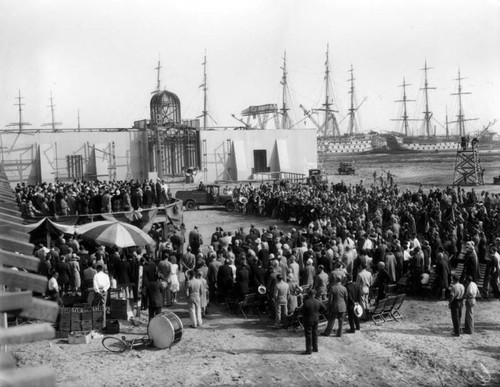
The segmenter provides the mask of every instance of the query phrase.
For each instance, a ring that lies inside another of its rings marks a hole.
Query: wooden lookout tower
[[[469,140],[462,136],[462,141],[457,151],[455,166],[453,186],[478,185],[484,185],[483,174],[485,170],[481,167],[479,154],[477,144],[477,139],[474,139],[469,147]]]

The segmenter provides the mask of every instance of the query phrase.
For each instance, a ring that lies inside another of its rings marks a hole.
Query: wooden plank
[[[13,270],[14,269],[3,268],[3,266],[0,270],[0,284],[4,284],[10,288],[19,288],[23,290],[27,289],[41,293],[46,293],[48,280],[43,276],[35,274]]]
[[[21,218],[21,213],[16,205],[4,205],[7,203],[1,203],[0,210],[1,213],[6,213],[6,214],[20,218]]]
[[[6,312],[24,309],[32,305],[32,292],[28,291],[24,291],[22,292],[8,292],[0,294],[0,312]]]
[[[2,234],[6,234],[10,231],[16,231],[23,234],[23,235],[16,236],[16,239],[24,240],[28,240],[27,234],[28,235],[25,225],[8,221],[0,218],[0,227],[2,231]]]
[[[6,329],[0,329],[0,345],[7,345],[27,343],[30,342],[55,338],[55,330],[51,323],[35,323],[37,324],[24,325],[13,327]]]
[[[21,217],[17,216],[13,216],[6,213],[2,213],[0,210],[0,215],[2,218],[2,219],[10,221],[14,223],[22,224],[23,220]]]
[[[40,264],[40,260],[36,257],[13,253],[13,252],[0,249],[0,265],[6,265],[21,268],[31,271],[37,272]]]
[[[31,367],[2,370],[1,380],[6,386],[15,387],[23,387],[27,386],[34,387],[49,387],[56,386],[56,377],[54,371],[50,368],[46,366],[42,366],[40,367]]]
[[[58,315],[59,311],[59,307],[57,303],[53,301],[45,300],[37,298],[32,298],[32,305],[22,310],[20,314],[23,317],[40,320],[48,322],[56,322]]]
[[[0,352],[0,369],[3,373],[7,368],[15,368],[16,366],[16,362],[12,355],[10,353],[6,352]]]
[[[0,249],[9,251],[16,252],[29,256],[33,255],[32,254],[34,249],[33,245],[27,242],[19,240],[14,239],[12,236],[0,235]]]
[[[20,214],[20,210],[18,205],[17,202],[13,201],[9,202],[0,202],[0,208],[10,209],[11,210],[15,210],[19,212]]]

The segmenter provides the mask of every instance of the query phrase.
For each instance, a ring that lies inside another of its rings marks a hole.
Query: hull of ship
[[[383,151],[386,147],[386,143],[381,137],[368,135],[364,136],[347,136],[328,138],[318,138],[318,154],[341,156],[343,155],[350,156],[360,154],[365,154],[376,153],[379,151]]]
[[[400,153],[404,152],[419,153],[455,153],[461,149],[461,138],[457,136],[450,137],[446,139],[407,138],[394,136],[388,136],[386,140],[387,144],[388,153]],[[494,141],[482,141],[480,140],[477,148],[480,153],[500,153],[500,142]]]

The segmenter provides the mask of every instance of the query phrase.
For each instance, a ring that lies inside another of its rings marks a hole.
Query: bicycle
[[[102,339],[102,345],[108,350],[112,352],[119,353],[134,349],[134,348],[146,346],[147,347],[153,346],[153,340],[148,337],[144,337],[135,339],[128,340],[124,335],[120,338],[112,336],[107,336]]]

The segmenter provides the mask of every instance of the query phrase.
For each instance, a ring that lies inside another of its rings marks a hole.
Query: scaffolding
[[[469,148],[467,143],[462,143],[457,150],[455,166],[453,186],[484,185],[483,175],[485,170],[481,167],[478,149],[474,144]]]

